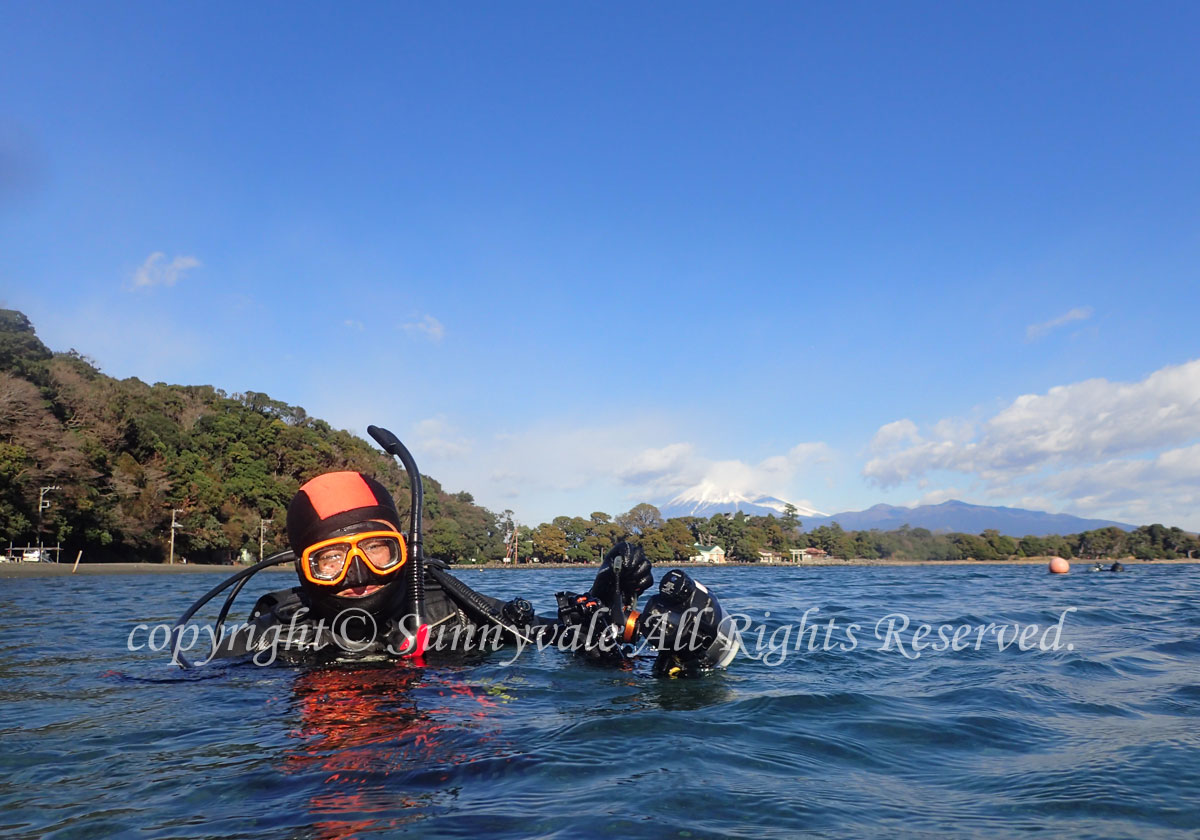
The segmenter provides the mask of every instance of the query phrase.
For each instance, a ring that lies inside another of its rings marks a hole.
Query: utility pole
[[[265,524],[270,524],[274,521],[271,519],[264,519],[260,518],[260,548],[259,557],[260,563],[263,559],[264,548],[265,528]]]
[[[511,532],[506,541],[506,552],[505,559],[512,558],[512,563],[515,565],[519,564],[519,525],[514,521],[510,520]]]
[[[55,485],[53,486],[41,486],[39,492],[38,519],[38,538],[39,560],[42,547],[42,538],[43,512],[50,507],[50,502],[44,498],[48,492],[61,490],[60,486]]]
[[[170,549],[169,564],[173,564],[175,541],[175,535],[176,529],[181,526],[176,524],[176,516],[181,510],[173,508],[171,512],[172,516],[170,538]]]

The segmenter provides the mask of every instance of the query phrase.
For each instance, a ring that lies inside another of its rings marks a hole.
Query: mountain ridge
[[[796,505],[802,530],[807,531],[836,523],[846,530],[895,530],[905,526],[939,532],[980,533],[991,528],[1011,536],[1038,536],[1065,535],[1108,527],[1131,531],[1138,527],[1127,523],[1012,507],[979,505],[959,500],[950,500],[938,504],[907,507],[879,503],[863,510],[824,514],[812,508]],[[664,518],[691,516],[710,517],[715,514],[741,511],[749,515],[781,517],[786,501],[770,496],[733,493],[715,494],[705,497],[690,490],[659,507]]]

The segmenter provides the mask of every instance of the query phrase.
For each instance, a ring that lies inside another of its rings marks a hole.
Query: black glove
[[[612,547],[603,558],[602,564],[589,592],[591,596],[610,608],[622,618],[630,611],[640,595],[654,583],[650,563],[646,558],[641,547],[621,541]]]

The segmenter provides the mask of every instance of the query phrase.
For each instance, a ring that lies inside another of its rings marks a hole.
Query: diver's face
[[[368,598],[395,581],[399,570],[407,560],[406,549],[403,538],[390,523],[369,520],[340,529],[329,537],[305,549],[298,560],[298,570],[301,576],[325,595],[350,601]]]

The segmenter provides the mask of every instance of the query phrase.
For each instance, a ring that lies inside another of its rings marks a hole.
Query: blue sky
[[[52,349],[78,348],[113,376],[263,391],[364,436],[368,422],[390,427],[408,442],[425,472],[527,522],[664,500],[697,485],[774,494],[825,512],[953,498],[1200,529],[1200,187],[1197,40],[1200,12],[1194,4],[628,4],[6,4],[0,35],[0,303],[26,312]]]

